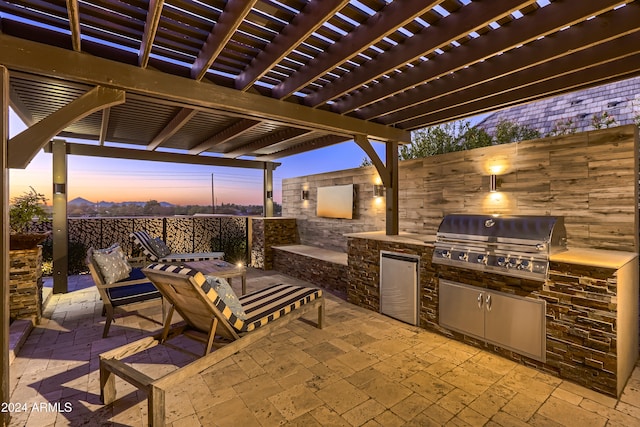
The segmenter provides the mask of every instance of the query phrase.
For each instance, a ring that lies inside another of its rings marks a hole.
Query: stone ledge
[[[13,362],[21,348],[24,344],[27,338],[34,327],[34,322],[30,319],[19,319],[10,324],[9,358],[9,365]]]
[[[334,292],[343,299],[346,299],[348,283],[348,275],[346,259],[347,254],[343,254],[333,251],[328,251],[333,253],[329,260],[308,255],[301,251],[294,252],[286,249],[292,246],[285,246],[283,247],[273,247],[273,269],[280,272],[295,278],[307,281],[315,285]],[[331,261],[337,258],[339,262]],[[317,255],[318,251],[311,251]],[[342,257],[344,257],[344,263],[342,263]],[[295,246],[305,246],[303,245],[292,245]],[[314,248],[310,246],[306,248]]]
[[[348,266],[348,258],[347,253],[306,245],[285,245],[283,246],[274,246],[273,249],[280,250],[328,262]]]

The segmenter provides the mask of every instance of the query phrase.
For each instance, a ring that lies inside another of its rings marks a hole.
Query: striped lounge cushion
[[[142,250],[146,257],[155,262],[159,261],[160,257],[156,254],[152,242],[151,244],[152,238],[146,231],[137,231],[130,234],[130,236],[135,244]]]
[[[304,287],[284,284],[276,284],[240,297],[239,299],[247,315],[247,319],[237,330],[244,332],[248,332],[253,330],[285,315],[307,303],[322,297],[322,289]]]
[[[215,259],[222,259],[224,256],[224,252],[205,252],[193,253],[171,254],[159,254],[156,249],[156,244],[153,240],[160,240],[152,238],[146,231],[137,231],[130,234],[130,236],[135,244],[141,249],[147,258],[153,262],[160,263],[182,263]]]
[[[224,256],[224,252],[207,252],[205,253],[195,253],[173,254],[160,258],[157,262],[164,263],[190,262],[197,261],[201,261],[215,259],[222,259]]]
[[[216,307],[238,332],[249,332],[255,329],[281,317],[305,304],[323,296],[321,289],[282,284],[278,284],[238,297],[246,315],[246,320],[239,319],[209,284],[203,274],[195,270],[175,265],[153,264],[147,268],[191,276]]]

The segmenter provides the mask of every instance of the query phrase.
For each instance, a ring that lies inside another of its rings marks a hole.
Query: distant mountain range
[[[68,206],[77,206],[88,205],[100,207],[109,207],[115,205],[133,205],[144,206],[147,202],[134,201],[120,202],[109,202],[105,201],[93,202],[88,200],[81,197],[77,197],[72,200],[68,201]],[[160,205],[164,207],[170,207],[175,206],[168,202],[159,202]]]

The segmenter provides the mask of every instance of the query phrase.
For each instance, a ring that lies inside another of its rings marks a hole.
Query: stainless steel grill
[[[549,256],[554,253],[566,250],[566,233],[563,217],[539,216],[498,216],[453,214],[445,216],[441,223],[436,236],[435,248],[432,263],[441,264],[482,271],[493,272],[516,277],[544,281],[548,275]]]

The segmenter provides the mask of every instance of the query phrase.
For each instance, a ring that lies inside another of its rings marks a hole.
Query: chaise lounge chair
[[[130,237],[137,246],[151,262],[157,262],[167,264],[179,264],[187,262],[200,261],[216,259],[222,259],[224,256],[224,252],[181,253],[171,253],[167,246],[161,239],[151,237],[145,230],[130,233]]]
[[[165,416],[164,399],[165,391],[181,381],[206,369],[271,333],[274,329],[302,316],[314,309],[318,310],[317,328],[323,328],[324,308],[324,297],[320,289],[281,284],[273,285],[237,298],[223,279],[207,277],[195,270],[175,265],[153,264],[143,270],[171,306],[161,333],[120,347],[100,355],[100,371],[101,399],[106,405],[116,400],[115,376],[118,376],[146,392],[148,400],[148,418],[150,426],[164,426]],[[204,342],[204,355],[189,364],[159,378],[152,378],[126,364],[123,359],[160,344],[171,345],[166,342],[179,335],[183,335]],[[175,309],[184,321],[176,325],[171,325],[171,319]],[[213,345],[217,343],[215,351],[211,352]]]

